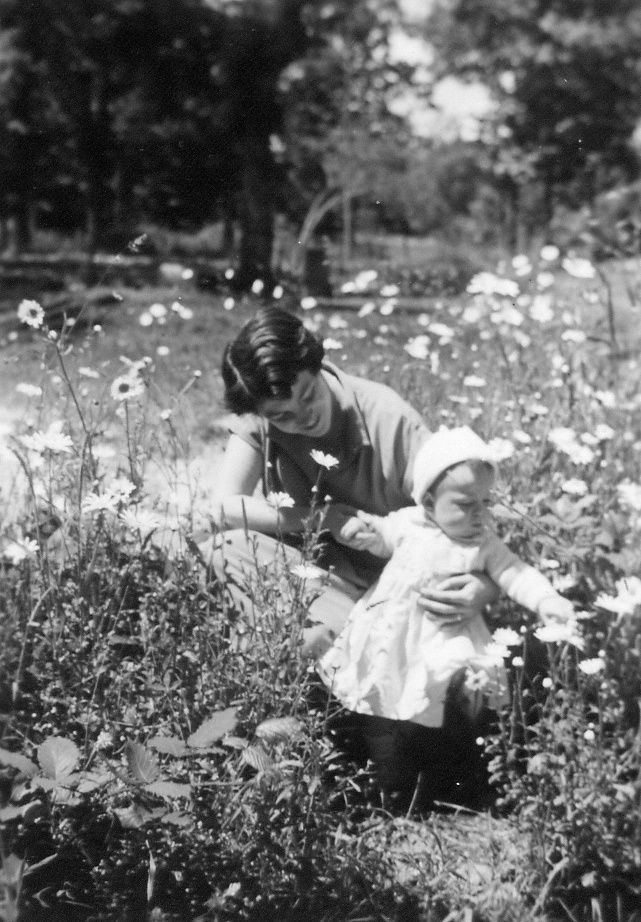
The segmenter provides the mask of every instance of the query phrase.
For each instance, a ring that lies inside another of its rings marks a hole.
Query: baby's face
[[[455,540],[475,542],[481,539],[489,520],[490,495],[494,484],[494,473],[490,467],[482,466],[474,470],[469,464],[463,463],[457,465],[447,472],[434,491],[433,502],[429,508],[431,516],[446,535]]]

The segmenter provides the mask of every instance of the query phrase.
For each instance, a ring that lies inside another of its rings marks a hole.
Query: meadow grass
[[[553,258],[525,270],[522,261],[476,280],[476,293],[436,300],[425,314],[403,314],[378,288],[365,292],[360,312],[321,311],[305,300],[304,319],[325,341],[328,358],[347,371],[390,384],[423,413],[430,427],[468,423],[491,442],[502,464],[495,506],[498,527],[515,550],[547,573],[577,607],[578,623],[564,633],[539,635],[527,613],[504,601],[495,606],[490,625],[521,631],[524,647],[505,649],[513,686],[513,702],[484,744],[500,796],[494,813],[393,817],[382,810],[369,774],[345,762],[325,728],[325,708],[318,706],[313,670],[298,651],[305,610],[315,587],[281,564],[251,577],[252,612],[236,610],[225,585],[204,568],[188,538],[204,521],[226,423],[218,367],[222,346],[254,312],[259,300],[205,295],[188,286],[119,291],[123,301],[52,338],[45,330],[5,323],[0,382],[3,388],[2,681],[0,919],[239,919],[384,920],[633,919],[641,885],[639,697],[641,518],[638,326],[633,305],[617,311],[617,348],[609,340],[604,285],[590,267]]]

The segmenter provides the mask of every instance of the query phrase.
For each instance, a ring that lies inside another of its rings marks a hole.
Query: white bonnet
[[[496,459],[488,445],[467,426],[448,429],[441,429],[428,437],[416,454],[413,467],[413,484],[412,497],[417,504],[421,504],[429,489],[443,472],[455,464],[473,460],[479,460],[490,464],[493,470],[497,471]]]

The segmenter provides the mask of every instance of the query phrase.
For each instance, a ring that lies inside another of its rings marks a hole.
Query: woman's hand
[[[437,623],[444,624],[463,623],[481,613],[486,606],[498,598],[499,590],[488,576],[478,573],[464,573],[449,577],[437,584],[428,586],[419,592],[419,604],[426,616]]]

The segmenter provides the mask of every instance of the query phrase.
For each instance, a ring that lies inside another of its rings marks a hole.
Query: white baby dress
[[[324,682],[346,708],[361,713],[411,721],[431,727],[442,725],[446,692],[455,674],[466,669],[470,689],[482,688],[494,708],[505,700],[506,679],[502,649],[493,641],[481,614],[461,624],[444,625],[431,620],[418,605],[418,588],[449,576],[476,571],[488,573],[513,599],[534,610],[541,598],[550,593],[549,583],[531,567],[520,560],[490,531],[476,545],[453,541],[427,520],[422,507],[409,507],[385,517],[386,538],[395,550],[379,579],[354,606],[343,631],[316,666]]]

